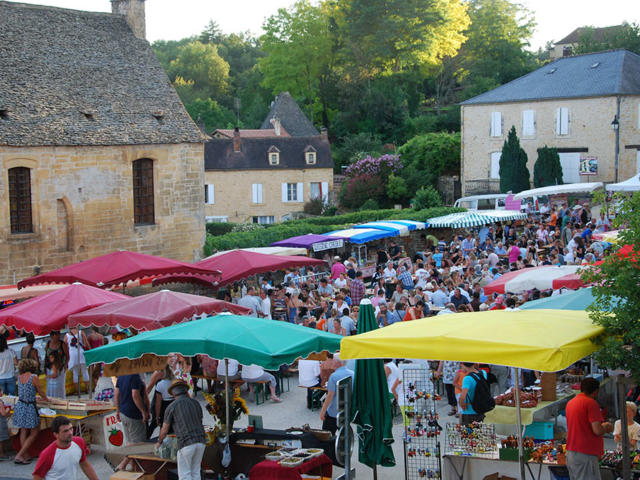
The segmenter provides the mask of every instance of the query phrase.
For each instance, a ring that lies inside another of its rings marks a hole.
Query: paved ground
[[[321,423],[318,410],[313,412],[306,409],[306,389],[297,386],[297,378],[293,377],[290,380],[290,391],[282,394],[282,403],[277,404],[270,402],[256,406],[252,401],[248,403],[251,414],[263,416],[263,423],[265,428],[278,428],[300,427],[305,424],[309,424],[313,428],[321,428]],[[404,477],[404,470],[401,417],[395,417],[393,432],[395,440],[393,447],[397,465],[392,468],[378,468],[378,479],[383,480],[396,480]],[[0,480],[32,479],[31,475],[35,462],[28,466],[19,466],[10,461],[0,462]],[[103,451],[95,447],[89,458],[100,479],[107,480],[113,471],[103,458]],[[357,450],[351,458],[355,465],[357,478],[362,479],[373,478],[371,469],[357,462]],[[244,416],[234,424],[238,427],[246,426],[248,417]],[[448,408],[445,402],[440,402],[439,408],[441,415],[445,415]],[[343,473],[342,469],[334,467],[334,478]],[[211,423],[212,419],[205,410],[205,422]],[[203,402],[202,396],[199,394],[197,398]],[[247,398],[247,392],[243,392],[243,396]],[[86,478],[81,474],[78,478]],[[446,421],[446,417],[442,419]]]

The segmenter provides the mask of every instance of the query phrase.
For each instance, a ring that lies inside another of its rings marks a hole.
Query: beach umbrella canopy
[[[130,299],[131,297],[117,293],[78,283],[74,283],[65,287],[25,301],[0,311],[0,323],[40,335],[48,334],[53,330],[61,330],[67,326],[69,316],[107,303],[118,302]]]
[[[80,313],[74,314],[69,317],[69,326],[114,326],[118,325],[124,328],[134,328],[138,330],[151,330],[167,326],[187,320],[196,315],[220,313],[226,311],[241,315],[247,315],[252,313],[251,309],[228,302],[207,297],[166,290],[131,298],[115,303],[106,304]]]
[[[604,332],[603,327],[593,324],[587,312],[558,310],[527,310],[519,311],[498,310],[483,312],[470,312],[434,317],[399,323],[361,335],[346,337],[341,342],[340,357],[344,359],[375,358],[415,358],[496,364],[550,372],[561,370],[594,352],[597,346],[592,341]]]
[[[303,266],[317,266],[326,264],[323,260],[310,258],[302,256],[289,256],[273,255],[251,252],[243,250],[235,250],[227,253],[210,257],[195,264],[202,269],[223,271],[221,277],[217,279],[207,275],[197,275],[192,277],[188,275],[168,275],[154,280],[154,285],[176,282],[182,282],[206,284],[210,286],[216,284],[221,286],[256,274]]]
[[[358,427],[359,449],[359,461],[374,469],[378,465],[389,467],[396,465],[391,445],[393,443],[391,406],[383,360],[379,359],[356,360],[353,391],[354,405],[353,421]],[[371,302],[366,299],[361,301],[360,306],[357,325],[357,333],[362,334],[379,329]]]
[[[508,292],[511,293],[521,293],[535,289],[541,290],[566,288],[573,289],[582,288],[584,284],[578,271],[582,267],[569,265],[567,266],[544,266],[532,268],[527,268],[507,273],[490,283],[484,287],[484,294],[489,295],[495,293],[503,294]]]
[[[175,273],[219,275],[219,272],[204,267],[165,258],[129,251],[118,251],[107,254],[89,260],[63,267],[59,269],[22,280],[18,284],[18,289],[31,285],[51,283],[69,283],[78,282],[96,287],[110,287],[141,278],[155,275]]]
[[[213,317],[182,323],[152,331],[144,332],[130,338],[85,352],[87,364],[100,362],[111,363],[121,358],[136,359],[147,353],[153,353],[160,356],[178,353],[187,356],[205,354],[219,360],[226,358],[235,360],[246,365],[255,364],[270,370],[277,370],[281,365],[291,363],[299,357],[305,358],[313,352],[334,352],[338,350],[341,336],[299,325],[265,319],[227,314],[221,314]]]
[[[470,211],[450,214],[444,216],[431,218],[427,220],[428,226],[431,228],[467,228],[500,222],[527,218],[527,214],[515,211],[505,210],[484,210],[480,211]]]

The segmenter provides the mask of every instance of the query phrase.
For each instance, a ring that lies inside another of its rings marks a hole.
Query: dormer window
[[[307,165],[315,165],[316,163],[316,149],[310,145],[306,147],[304,151],[305,159]]]
[[[271,146],[268,150],[268,159],[269,165],[274,166],[279,165],[280,156],[279,158],[280,151],[275,146]]]

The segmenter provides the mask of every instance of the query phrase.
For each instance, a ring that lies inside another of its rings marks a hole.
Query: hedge
[[[465,210],[461,208],[447,207],[437,207],[423,210],[404,209],[399,211],[394,209],[362,211],[342,215],[327,217],[312,217],[275,224],[265,226],[254,231],[244,232],[232,232],[215,236],[208,233],[204,248],[204,255],[208,256],[215,252],[240,248],[265,247],[277,241],[292,237],[311,233],[316,234],[322,234],[330,231],[344,229],[354,224],[387,219],[387,220],[400,219],[420,221],[425,221],[431,218]],[[209,224],[206,229],[209,233]]]

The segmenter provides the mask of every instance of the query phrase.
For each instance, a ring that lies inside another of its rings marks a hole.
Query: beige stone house
[[[606,41],[620,32],[622,27],[620,24],[613,26],[595,28],[579,27],[575,29],[564,38],[553,44],[553,48],[549,51],[550,59],[552,60],[573,55],[574,48],[580,43],[583,36],[588,36],[590,41],[598,43]]]
[[[546,146],[557,148],[560,156],[565,183],[596,181],[610,182],[623,180],[640,171],[640,56],[625,50],[615,50],[584,55],[561,58],[509,83],[461,103],[462,143],[461,172],[463,195],[497,192],[499,188],[499,161],[503,144],[511,127],[515,126],[522,148],[526,151],[532,182],[534,164],[537,158],[537,149]],[[587,164],[596,165],[596,171],[584,171]]]
[[[113,13],[95,13],[0,1],[0,205],[4,213],[0,218],[0,283],[10,283],[38,273],[120,249],[125,249],[190,261],[199,257],[204,239],[204,208],[202,201],[204,139],[186,111],[145,38],[144,0],[112,0]]]
[[[333,188],[333,161],[326,130],[319,133],[288,92],[283,92],[276,97],[260,129],[215,130],[205,145],[205,208],[206,220],[212,222],[231,222],[267,224],[283,221],[302,211],[305,202],[315,198],[328,202]]]

